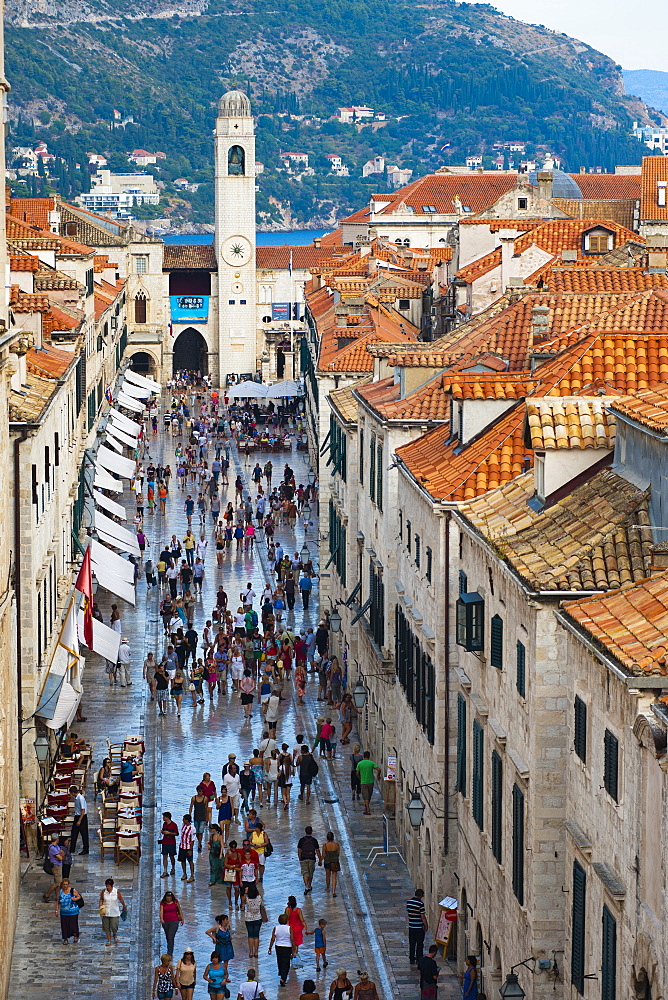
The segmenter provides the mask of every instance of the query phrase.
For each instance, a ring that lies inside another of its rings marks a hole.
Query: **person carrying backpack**
[[[297,761],[297,765],[299,769],[300,787],[299,800],[305,800],[306,804],[310,803],[311,788],[312,782],[319,772],[319,767],[307,745],[303,745],[301,749],[301,753]]]

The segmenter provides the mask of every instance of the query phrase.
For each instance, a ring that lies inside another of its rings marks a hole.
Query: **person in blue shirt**
[[[302,597],[304,610],[308,609],[313,584],[311,578],[304,573],[299,580],[299,587]]]
[[[466,967],[463,979],[463,997],[467,1000],[477,1000],[478,993],[477,978],[477,958],[474,954],[466,957]]]

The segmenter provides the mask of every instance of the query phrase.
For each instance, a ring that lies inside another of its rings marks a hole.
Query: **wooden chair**
[[[102,810],[98,808],[99,824],[100,829],[102,832],[103,836],[107,838],[114,837],[116,830],[116,825],[117,821],[115,816],[104,816]]]
[[[105,854],[112,854],[116,860],[116,851],[117,847],[116,838],[113,833],[107,834],[103,834],[102,830],[98,828],[98,833],[101,851],[101,859],[104,863]]]
[[[115,817],[118,809],[118,800],[114,797],[110,795],[104,790],[102,793],[102,815],[106,818],[111,816]]]
[[[138,865],[141,854],[140,837],[138,832],[125,834],[119,831],[116,834],[116,862],[119,863],[125,859],[129,860]]]

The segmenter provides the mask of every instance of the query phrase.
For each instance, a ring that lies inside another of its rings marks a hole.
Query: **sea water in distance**
[[[314,238],[321,238],[330,230],[299,230],[288,232],[257,232],[256,237],[257,246],[279,246],[283,245],[304,246],[311,244]],[[208,245],[213,243],[213,234],[166,234],[161,237],[166,244],[173,244],[182,245],[186,244],[201,245]]]

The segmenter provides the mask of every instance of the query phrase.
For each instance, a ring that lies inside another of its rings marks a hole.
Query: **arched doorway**
[[[192,327],[188,327],[179,334],[174,342],[173,353],[173,373],[183,370],[198,371],[202,374],[208,374],[208,352],[206,342],[202,334]]]
[[[146,352],[140,351],[133,354],[130,359],[130,365],[133,370],[144,375],[153,375],[155,372],[155,362],[152,356]]]

